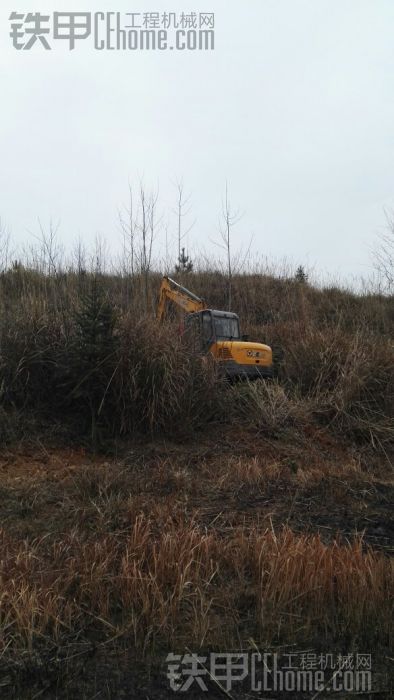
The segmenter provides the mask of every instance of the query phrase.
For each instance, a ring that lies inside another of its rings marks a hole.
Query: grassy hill
[[[233,278],[232,306],[249,338],[273,345],[276,375],[274,381],[229,385],[216,377],[214,370],[186,351],[179,336],[176,316],[160,327],[153,317],[160,276],[146,278],[70,272],[51,276],[18,266],[0,276],[0,506],[1,530],[0,683],[3,697],[86,698],[171,697],[162,667],[168,651],[293,650],[340,653],[373,653],[376,671],[375,697],[390,697],[389,657],[392,642],[393,552],[394,354],[393,342],[394,298],[371,294],[358,295],[338,288],[322,289],[288,278],[247,274]],[[227,278],[214,272],[188,273],[182,281],[215,309],[227,306]],[[212,684],[209,697],[223,697],[223,690]],[[248,697],[240,686],[238,697]]]

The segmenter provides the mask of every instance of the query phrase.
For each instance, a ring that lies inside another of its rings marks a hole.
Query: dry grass
[[[385,647],[390,643],[393,594],[393,563],[383,551],[374,551],[366,542],[375,542],[373,530],[363,538],[355,533],[364,515],[368,524],[383,524],[385,492],[389,496],[390,483],[387,465],[380,468],[334,446],[331,458],[326,454],[329,436],[316,434],[313,448],[269,441],[263,435],[254,439],[224,433],[183,447],[176,443],[136,446],[118,462],[94,459],[80,452],[43,451],[30,458],[9,454],[1,469],[1,514],[4,525],[0,545],[1,602],[0,607],[1,651],[8,660],[23,651],[31,653],[55,647],[59,649],[77,640],[98,644],[127,643],[141,654],[162,648],[192,646],[247,647],[251,639],[262,645],[292,644],[376,646]]]
[[[57,645],[81,636],[98,639],[103,642],[126,636],[141,651],[158,642],[174,645],[192,644],[199,646],[226,643],[246,645],[249,636],[262,643],[290,642],[323,634],[325,638],[346,638],[372,644],[378,638],[389,643],[391,631],[390,617],[393,589],[393,565],[383,555],[364,550],[361,542],[324,544],[319,536],[297,535],[286,528],[280,532],[235,528],[223,538],[213,531],[202,531],[196,522],[166,517],[164,527],[151,517],[138,516],[124,537],[109,535],[91,539],[77,530],[48,546],[45,538],[22,544],[14,541],[3,532],[1,540],[1,652],[9,654],[24,650],[32,651],[44,644]]]
[[[0,456],[0,514],[3,527],[0,543],[0,663],[15,663],[19,657],[60,653],[74,644],[118,650],[122,644],[140,656],[170,649],[274,647],[290,644],[333,649],[386,649],[392,641],[393,566],[389,514],[392,501],[393,391],[392,300],[296,285],[293,280],[251,274],[234,279],[234,305],[252,339],[270,342],[276,351],[277,379],[270,383],[223,384],[199,358],[188,355],[175,335],[175,325],[160,327],[141,311],[137,280],[100,276],[103,295],[98,322],[92,316],[84,329],[85,297],[94,282],[89,275],[67,274],[49,277],[27,269],[0,277],[2,311],[0,318],[0,437],[4,444],[35,445],[22,456],[3,450]],[[187,284],[217,307],[225,306],[225,280],[219,274],[197,273]],[[64,442],[121,452],[116,458],[59,450],[59,434]],[[154,274],[149,281],[154,296],[159,280]],[[47,425],[44,443],[37,439]]]
[[[190,435],[195,429],[204,428],[213,421],[252,423],[258,432],[279,436],[289,429],[300,429],[308,422],[329,424],[333,432],[354,441],[367,442],[384,452],[394,444],[394,352],[392,344],[392,299],[378,296],[359,296],[339,290],[319,290],[293,280],[265,275],[245,274],[234,279],[234,306],[252,340],[266,341],[272,345],[280,385],[267,386],[260,383],[245,387],[223,387],[210,365],[187,353],[177,334],[177,323],[160,326],[144,311],[138,286],[141,280],[125,280],[120,276],[62,274],[54,277],[23,269],[0,275],[3,308],[0,317],[0,430],[6,440],[33,429],[27,418],[33,412],[38,418],[55,420],[79,440],[84,437],[97,447],[116,436],[142,432]],[[190,275],[186,283],[217,307],[226,306],[226,280],[219,274],[201,272]],[[160,276],[151,275],[152,311]],[[136,290],[130,299],[130,289]]]

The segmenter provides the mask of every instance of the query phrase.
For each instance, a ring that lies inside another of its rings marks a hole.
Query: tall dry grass
[[[212,421],[249,419],[260,429],[275,434],[305,420],[316,420],[329,425],[338,434],[387,451],[394,441],[394,354],[392,339],[394,315],[392,298],[369,294],[359,295],[338,289],[318,289],[290,278],[258,274],[237,275],[233,280],[233,305],[251,339],[267,342],[273,346],[276,372],[281,387],[225,387],[215,377],[211,366],[188,354],[180,342],[176,322],[158,326],[153,317],[160,276],[152,273],[149,278],[151,294],[148,316],[141,300],[141,286],[146,280],[96,273],[74,272],[45,275],[31,269],[17,268],[0,275],[0,403],[3,412],[2,429],[5,440],[16,432],[7,417],[16,415],[19,432],[29,413],[66,427],[80,439],[85,435],[95,444],[117,435],[144,432],[182,433],[204,427]],[[186,275],[182,281],[217,308],[226,306],[227,280],[219,273],[202,271]],[[95,291],[99,290],[96,303],[86,303]]]
[[[91,539],[77,529],[49,545],[44,538],[27,543],[16,542],[3,531],[1,538],[1,653],[8,655],[24,650],[31,652],[45,645],[61,645],[76,640],[94,640],[102,644],[126,638],[142,653],[158,644],[206,646],[227,644],[246,647],[251,637],[256,643],[273,644],[312,641],[317,644],[334,639],[360,644],[390,643],[392,634],[391,619],[393,596],[393,563],[382,555],[363,548],[362,542],[324,544],[318,535],[296,535],[287,528],[281,531],[235,528],[224,537],[213,530],[202,530],[194,523],[159,510],[161,525],[153,516],[138,516],[124,537],[109,534]]]

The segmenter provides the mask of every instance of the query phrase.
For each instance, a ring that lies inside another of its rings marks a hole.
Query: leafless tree
[[[387,224],[386,229],[379,237],[379,241],[373,252],[374,265],[380,279],[383,283],[386,291],[390,293],[394,291],[394,217],[393,213],[385,212]]]
[[[170,256],[169,249],[168,223],[166,223],[164,227],[165,241],[165,252],[163,264],[166,276],[170,273],[171,265],[171,260]]]
[[[33,237],[38,241],[38,246],[31,246],[30,253],[34,265],[43,272],[49,276],[56,276],[60,269],[63,261],[64,252],[64,248],[61,244],[58,236],[60,224],[59,222],[55,224],[51,219],[46,230],[38,217],[39,234],[32,233]]]
[[[0,271],[4,271],[8,269],[10,262],[12,254],[10,244],[11,246],[11,238],[10,231],[0,217]]]
[[[175,212],[177,217],[177,237],[178,263],[181,259],[182,249],[182,244],[183,240],[188,234],[194,226],[196,222],[195,220],[188,226],[184,228],[184,220],[189,216],[192,209],[190,202],[191,202],[191,194],[185,195],[183,182],[181,181],[176,182],[177,196],[177,204]]]
[[[123,246],[124,256],[123,265],[125,273],[130,274],[133,278],[135,271],[135,258],[136,252],[135,248],[136,244],[136,231],[137,225],[136,220],[137,212],[135,212],[133,191],[130,182],[129,184],[129,198],[128,205],[124,207],[124,211],[119,211],[119,219],[123,240]]]
[[[149,274],[151,269],[152,263],[153,243],[156,237],[157,229],[161,223],[161,219],[157,214],[157,208],[159,193],[158,188],[147,195],[142,182],[140,184],[140,217],[137,226],[140,236],[139,245],[137,249],[139,271],[143,282],[143,290],[144,308],[146,313],[148,312],[149,298]]]
[[[91,261],[91,267],[92,271],[96,274],[105,274],[107,270],[108,262],[110,259],[110,254],[107,240],[103,235],[98,233],[95,238],[94,250],[94,254]]]
[[[158,187],[151,192],[147,191],[142,180],[139,184],[138,194],[135,195],[131,184],[129,182],[129,198],[128,203],[118,214],[123,243],[123,253],[122,270],[127,279],[126,290],[127,298],[130,302],[130,291],[139,287],[141,292],[142,301],[145,313],[148,313],[149,301],[150,272],[152,267],[153,245],[161,220],[157,213],[159,191]]]
[[[233,271],[232,248],[232,229],[240,220],[242,216],[238,210],[233,210],[229,198],[227,181],[226,183],[224,200],[222,202],[222,218],[220,224],[220,233],[222,241],[222,246],[226,252],[226,261],[228,284],[228,310],[231,310],[232,304],[232,287]]]
[[[86,248],[82,240],[79,236],[75,243],[71,252],[71,268],[77,272],[78,276],[80,276],[86,272]]]

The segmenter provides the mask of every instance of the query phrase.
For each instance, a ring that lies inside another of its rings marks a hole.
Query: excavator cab
[[[195,345],[200,344],[202,351],[207,352],[210,350],[211,346],[219,341],[233,341],[240,340],[239,318],[235,313],[229,312],[206,309],[202,311],[189,314],[186,319],[185,330],[186,335],[196,339]]]

